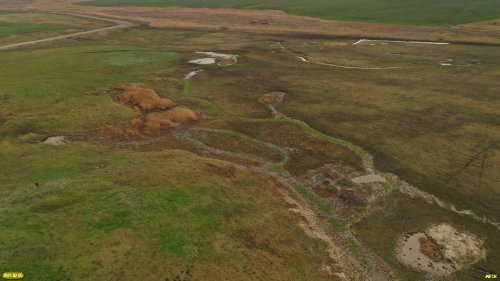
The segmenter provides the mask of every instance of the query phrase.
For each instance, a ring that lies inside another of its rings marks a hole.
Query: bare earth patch
[[[460,232],[448,224],[440,224],[433,226],[427,230],[427,234],[435,240],[436,242],[444,247],[444,257],[451,260],[460,268],[468,265],[473,264],[486,257],[486,253],[483,247],[483,241],[474,235],[469,233]]]
[[[364,183],[369,183],[380,182],[384,183],[387,181],[382,176],[375,174],[370,174],[366,175],[358,177],[351,179],[352,181],[353,182],[357,184]]]
[[[396,256],[402,263],[418,270],[426,272],[432,275],[445,276],[473,264],[486,257],[486,253],[483,247],[483,241],[471,233],[460,232],[450,225],[446,224],[439,224],[433,225],[426,230],[417,233],[407,234],[398,241],[396,251]]]
[[[237,55],[219,53],[211,52],[197,52],[195,53],[200,54],[209,56],[210,57],[193,60],[190,61],[190,63],[202,65],[206,65],[213,64],[217,63],[217,65],[222,66],[229,66],[234,64],[237,63]]]
[[[53,137],[49,137],[43,141],[44,144],[53,145],[61,145],[65,144],[67,140],[65,136],[51,136]]]
[[[283,99],[286,94],[281,92],[272,92],[270,93],[264,94],[262,98],[262,101],[266,103],[271,103],[273,104],[280,103]]]
[[[439,245],[435,240],[430,237],[426,235],[427,236],[419,238],[420,248],[420,252],[435,262],[443,262],[444,260],[443,250],[443,246]]]

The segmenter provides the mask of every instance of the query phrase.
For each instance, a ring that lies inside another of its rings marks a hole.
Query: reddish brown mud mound
[[[218,61],[218,65],[223,66],[227,66],[232,65],[236,63],[236,59],[234,58],[218,58],[217,61]]]
[[[335,181],[339,179],[340,178],[337,172],[333,170],[330,170],[325,173],[326,177],[330,179]]]
[[[285,93],[277,92],[272,92],[270,93],[264,94],[261,99],[262,102],[267,103],[273,104],[280,103],[283,99],[285,95]]]
[[[444,260],[443,250],[443,246],[438,245],[435,240],[427,236],[423,237],[419,237],[420,246],[420,252],[431,259],[432,261],[437,262],[443,262]]]
[[[138,84],[130,83],[116,85],[115,88],[124,92],[117,96],[117,100],[125,104],[126,104],[138,107],[141,111],[162,110],[170,108],[173,104],[171,100],[159,97],[156,92],[152,89],[143,86]]]
[[[323,198],[331,198],[334,194],[334,190],[330,188],[324,186],[320,183],[313,187],[313,192],[314,190],[315,194]]]
[[[145,122],[148,130],[153,130],[151,131],[167,128],[171,128],[186,125],[199,119],[196,113],[190,109],[182,107],[178,107],[164,112],[148,114],[145,118]]]

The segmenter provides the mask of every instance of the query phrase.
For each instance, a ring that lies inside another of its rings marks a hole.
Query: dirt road
[[[79,17],[109,22],[115,24],[115,25],[107,27],[84,31],[68,34],[51,37],[43,39],[36,40],[0,46],[0,51],[12,49],[20,47],[32,45],[59,40],[71,38],[79,36],[91,34],[100,32],[107,31],[135,26],[135,24],[130,22],[94,16],[82,14],[68,13],[64,13],[64,15]]]
[[[139,22],[158,28],[209,29],[224,29],[272,34],[280,34],[321,37],[328,39],[342,39],[388,40],[437,43],[473,44],[500,46],[500,20],[451,26],[406,26],[370,23],[346,22],[290,15],[278,10],[244,10],[224,8],[213,9],[205,8],[149,7],[97,7],[77,5],[81,0],[33,0],[26,4],[14,4],[2,6],[3,10],[41,11],[92,15],[115,18]]]

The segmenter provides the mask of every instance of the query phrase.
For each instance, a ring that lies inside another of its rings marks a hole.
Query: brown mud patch
[[[425,237],[420,237],[418,241],[419,241],[420,245],[420,252],[431,259],[432,261],[436,262],[440,262],[444,261],[443,246],[437,244],[435,240],[430,237],[426,235]]]
[[[323,186],[322,184],[318,184],[312,188],[315,194],[323,198],[331,198],[334,194],[335,193],[334,190],[328,187]]]
[[[340,177],[337,171],[333,170],[328,170],[330,171],[325,172],[325,176],[331,180],[335,181],[339,179],[340,179]]]
[[[360,157],[346,148],[339,145],[310,136],[299,127],[295,125],[278,122],[274,123],[263,123],[248,121],[235,121],[234,120],[221,123],[210,123],[217,127],[221,126],[269,143],[288,148],[290,158],[284,168],[294,176],[301,177],[307,174],[308,171],[323,167],[325,163],[346,165],[352,167],[356,170],[363,170],[362,162]]]
[[[454,272],[470,266],[487,257],[483,244],[483,240],[471,233],[459,231],[450,225],[443,223],[430,226],[424,231],[413,233],[409,233],[399,239],[396,248],[396,256],[400,262],[415,269],[429,273],[433,275],[446,276],[454,273]]]
[[[339,193],[338,198],[345,204],[351,208],[358,208],[363,206],[367,203],[365,199],[359,196],[354,190],[350,189],[342,189]]]
[[[285,95],[285,93],[279,92],[272,92],[270,93],[264,94],[261,99],[262,102],[267,103],[274,104],[282,102],[283,99]]]
[[[218,65],[221,66],[227,66],[232,65],[236,63],[236,60],[233,58],[219,58],[216,60]]]
[[[224,150],[247,155],[253,155],[257,159],[267,162],[279,163],[281,161],[285,161],[286,156],[277,148],[260,142],[250,138],[236,137],[231,135],[231,131],[218,131],[208,128],[194,128],[189,130],[192,135],[192,137],[215,149]]]
[[[155,90],[143,86],[138,84],[132,83],[127,83],[125,84],[120,84],[115,86],[115,89],[123,91],[121,94],[116,97],[117,100],[125,104],[138,107],[142,111],[160,110],[164,110],[172,107],[173,103],[171,100],[159,97]]]

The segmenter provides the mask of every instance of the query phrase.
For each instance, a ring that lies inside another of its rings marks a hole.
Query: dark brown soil
[[[365,200],[357,195],[356,195],[354,191],[349,189],[344,189],[339,192],[339,194],[338,198],[347,205],[351,207],[357,207],[361,206],[365,204]]]
[[[325,175],[326,177],[334,181],[339,179],[340,177],[337,172],[333,170],[330,170],[325,173]]]
[[[218,64],[222,66],[226,66],[234,64],[236,62],[235,59],[231,58],[218,58],[217,61]]]
[[[327,187],[325,187],[321,184],[319,184],[313,187],[313,191],[319,196],[323,198],[330,198],[334,195],[334,191],[331,189]]]
[[[432,238],[428,237],[423,237],[419,239],[420,245],[420,249],[421,253],[430,258],[432,261],[437,262],[444,262],[443,247],[437,244]]]
[[[272,93],[268,93],[263,95],[262,100],[263,102],[268,103],[274,104],[280,102],[283,97],[283,93],[273,92]]]

